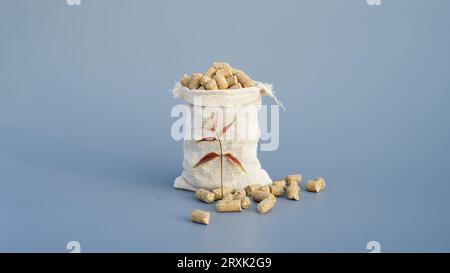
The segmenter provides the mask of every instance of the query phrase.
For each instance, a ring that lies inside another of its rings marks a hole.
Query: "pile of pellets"
[[[230,66],[230,64],[223,62],[216,62],[203,74],[199,73],[195,73],[191,75],[186,74],[182,77],[180,81],[181,85],[188,88],[192,90],[218,90],[237,89],[250,87],[254,87],[256,84],[244,71],[236,69]]]
[[[205,189],[199,189],[194,193],[197,199],[206,203],[211,203],[216,202],[215,206],[216,212],[240,212],[244,209],[249,209],[252,205],[252,201],[258,203],[256,207],[257,211],[262,214],[268,213],[275,205],[278,198],[285,196],[287,199],[296,201],[300,200],[300,193],[302,176],[299,174],[294,174],[286,177],[285,179],[273,182],[270,186],[250,185],[243,189],[234,191],[228,187],[219,188],[209,191]],[[307,191],[318,193],[326,188],[326,181],[321,177],[312,180],[308,180],[306,186]],[[191,215],[192,221],[198,223],[208,225],[211,217],[209,212],[201,210],[194,210]]]

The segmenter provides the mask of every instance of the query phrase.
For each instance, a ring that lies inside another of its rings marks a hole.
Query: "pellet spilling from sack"
[[[227,187],[214,189],[212,192],[204,189],[198,189],[195,194],[196,198],[206,203],[211,203],[217,200],[215,207],[217,212],[221,213],[226,212],[239,212],[252,206],[252,200],[257,203],[256,209],[260,214],[265,214],[271,211],[277,202],[277,197],[281,197],[286,194],[286,199],[300,201],[301,181],[303,177],[299,174],[293,174],[286,177],[282,180],[275,181],[269,186],[261,186],[257,184],[247,186],[246,188],[235,191]],[[318,193],[326,188],[326,181],[321,177],[312,180],[308,180],[306,186],[306,191]],[[209,212],[194,210],[192,213],[192,221],[198,223],[209,225],[210,216]]]
[[[237,89],[250,87],[254,87],[256,84],[244,71],[236,69],[232,67],[227,63],[221,62],[215,62],[204,74],[198,73],[193,73],[192,75],[184,74],[180,81],[181,85],[188,88],[192,90],[218,90]]]

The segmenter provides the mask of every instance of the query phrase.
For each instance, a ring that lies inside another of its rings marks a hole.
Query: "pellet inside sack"
[[[238,84],[238,80],[236,76],[230,76],[232,77],[227,77],[226,80],[229,87],[229,88],[236,84]]]
[[[306,186],[306,190],[312,192],[319,192],[325,189],[326,188],[326,184],[325,180],[321,177],[317,177],[319,178],[312,180],[308,180]]]
[[[258,212],[263,214],[268,212],[272,209],[276,202],[276,197],[272,195],[270,195],[270,196],[260,202],[257,206],[257,210]]]
[[[219,74],[221,74],[226,78],[233,76],[231,68],[221,68],[217,70],[216,71],[216,75]]]
[[[217,90],[218,88],[217,83],[215,79],[212,79],[207,83],[206,88],[208,90]]]
[[[203,75],[200,73],[195,73],[190,76],[186,74],[180,79],[180,84],[192,90],[216,90],[239,89],[256,86],[255,81],[252,80],[244,71],[232,68],[228,63],[216,62]]]
[[[217,74],[213,77],[215,80],[219,89],[227,89],[228,87],[227,81],[224,75],[223,74],[219,74],[215,73]]]
[[[205,211],[199,210],[193,210],[191,214],[191,218],[193,222],[199,223],[201,224],[208,225],[210,221],[210,213]]]
[[[242,211],[241,202],[240,200],[218,200],[216,204],[216,211],[219,212],[238,212]]]
[[[196,198],[206,203],[210,203],[214,201],[215,199],[215,194],[207,190],[203,189],[198,189],[195,193]]]
[[[252,197],[255,202],[260,202],[270,196],[272,194],[269,192],[259,190],[255,190],[252,194]]]
[[[217,188],[212,191],[212,192],[215,196],[215,200],[218,200],[222,198],[222,192],[221,188]],[[233,189],[227,187],[223,187],[223,194],[225,195],[227,193],[233,193]]]
[[[211,79],[212,81],[212,78],[208,76],[203,75],[201,78],[200,83],[202,85],[206,87],[206,86]]]
[[[254,83],[248,75],[242,72],[239,72],[237,75],[238,80],[244,88],[248,87],[252,87],[256,85]]]
[[[200,81],[202,77],[202,74],[196,73],[195,72],[192,76],[188,86],[190,90],[197,89],[200,87]]]
[[[214,65],[213,66],[216,70],[221,69],[231,69],[232,71],[231,65],[225,62],[216,62],[212,64]]]
[[[204,74],[205,78],[206,77],[212,78],[215,75],[216,71],[217,70],[213,67],[210,67]]]
[[[232,68],[232,71],[233,75],[237,76],[238,74],[243,73],[244,73],[242,70],[234,68]]]
[[[239,83],[237,83],[229,87],[229,89],[239,89],[243,88],[241,84]]]
[[[186,74],[185,73],[180,81],[181,85],[185,87],[188,87],[189,85],[189,81],[190,83],[191,77],[188,75]]]

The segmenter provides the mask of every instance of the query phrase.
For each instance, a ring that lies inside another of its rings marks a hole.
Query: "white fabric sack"
[[[272,183],[272,179],[262,167],[257,157],[257,150],[260,133],[258,114],[260,109],[263,95],[268,95],[276,99],[273,94],[271,85],[259,83],[254,87],[230,90],[191,90],[177,83],[172,91],[174,97],[182,99],[189,110],[190,116],[184,125],[184,151],[183,170],[181,175],[174,180],[174,187],[176,188],[194,191],[199,188],[212,190],[221,186],[221,175],[224,187],[235,189],[242,189],[251,184],[268,185]],[[225,132],[221,134],[225,127]]]

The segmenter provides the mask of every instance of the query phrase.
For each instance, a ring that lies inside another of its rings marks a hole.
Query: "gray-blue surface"
[[[383,0],[383,6],[369,6],[365,0],[339,1],[157,1],[81,0],[81,6],[68,6],[65,0],[27,1],[13,0],[0,3],[0,251],[47,251],[66,252],[67,241],[79,241],[83,252],[114,251],[287,252],[366,252],[367,241],[379,241],[384,252],[408,251],[450,251],[450,122],[450,1]],[[299,171],[305,178],[326,177],[329,187],[320,194],[304,193],[300,202],[281,200],[270,214],[260,215],[253,208],[240,214],[212,214],[211,225],[205,226],[190,223],[190,211],[196,208],[213,211],[213,206],[195,201],[192,193],[172,189],[173,179],[181,172],[182,143],[174,141],[170,134],[172,106],[178,103],[167,92],[184,72],[202,71],[215,60],[224,60],[247,71],[254,79],[274,83],[280,99],[285,102],[287,112],[281,112],[280,145],[277,151],[258,153],[264,167],[274,179]]]

